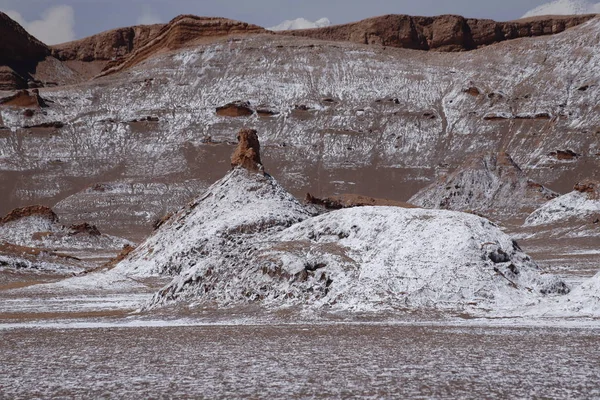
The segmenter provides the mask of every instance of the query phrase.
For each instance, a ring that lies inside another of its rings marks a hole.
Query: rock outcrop
[[[470,19],[454,15],[445,15],[434,17],[425,17],[402,15],[388,15],[368,19],[353,23],[322,28],[303,30],[285,31],[280,34],[308,37],[321,40],[348,41],[363,44],[371,44],[421,50],[431,50],[447,52],[472,50],[499,42],[520,38],[555,34],[588,21],[596,16],[592,15],[574,16],[558,16],[544,17],[506,22],[497,22],[492,20],[476,19]]]
[[[51,50],[44,44],[31,35],[22,27],[5,14],[0,11],[0,90],[10,90],[27,88],[27,81],[31,79],[31,74],[33,74],[38,63],[42,61],[51,54]]]
[[[51,54],[50,48],[31,35],[22,27],[5,14],[0,11],[0,36],[2,39],[0,42],[0,65],[15,65],[31,63],[40,61]]]
[[[353,194],[346,194],[331,196],[323,198],[317,198],[308,193],[305,198],[305,203],[323,207],[326,209],[331,210],[356,207],[375,206],[402,207],[403,208],[416,208],[418,207],[409,203],[386,199],[382,199]]]
[[[446,176],[441,177],[438,181],[423,189],[411,198],[409,202],[422,207],[477,212],[494,215],[511,214],[515,216],[521,214],[525,216],[537,207],[558,196],[558,194],[531,180],[526,175],[507,153],[502,152],[498,154],[487,154],[474,157],[463,166]]]
[[[52,55],[56,58],[62,61],[80,61],[84,62],[103,61],[110,61],[124,57],[143,46],[156,36],[164,26],[164,24],[156,24],[154,25],[142,25],[116,29],[107,31],[88,37],[74,41],[52,46]]]
[[[141,47],[131,52],[130,56],[122,60],[117,60],[106,67],[101,75],[107,75],[136,65],[156,54],[163,52],[175,50],[196,44],[204,43],[227,36],[267,33],[265,29],[255,25],[223,18],[209,17],[200,17],[192,15],[182,15],[175,18],[165,25],[150,39]]]
[[[258,139],[257,130],[243,129],[237,134],[238,145],[231,158],[231,167],[241,167],[254,172],[262,171],[263,168],[260,156],[260,144]]]
[[[587,194],[590,199],[595,200],[600,200],[600,182],[590,179],[586,179],[574,185],[574,190],[581,193]]]
[[[10,222],[17,221],[24,218],[33,217],[40,217],[46,219],[52,223],[58,223],[58,216],[48,207],[38,205],[34,205],[15,209],[2,218],[0,221],[1,224],[6,224]]]

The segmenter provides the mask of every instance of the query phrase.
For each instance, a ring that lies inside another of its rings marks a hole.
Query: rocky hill
[[[409,201],[422,207],[465,211],[473,211],[496,216],[501,215],[522,216],[529,213],[541,205],[560,195],[529,179],[523,171],[507,153],[479,155],[469,160],[464,166],[441,178],[436,182],[420,191]]]
[[[412,49],[442,51],[446,52],[471,50],[508,40],[512,40],[525,37],[531,37],[556,34],[590,20],[595,15],[573,16],[552,16],[506,22],[497,22],[492,20],[470,19],[454,15],[444,15],[436,17],[417,17],[405,15],[386,15],[348,24],[305,30],[286,31],[281,34],[308,37],[322,40],[347,41],[362,44],[371,44]]]

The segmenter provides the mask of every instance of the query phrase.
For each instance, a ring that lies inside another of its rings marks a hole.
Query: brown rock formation
[[[600,182],[589,179],[585,179],[574,186],[574,190],[582,193],[586,193],[590,199],[600,199]]]
[[[118,58],[124,57],[141,47],[157,35],[164,26],[164,24],[157,24],[153,25],[143,25],[116,29],[107,31],[82,39],[58,45],[52,46],[52,55],[56,58],[62,61],[81,61],[85,62],[98,61],[109,61]]]
[[[256,130],[247,129],[243,129],[237,134],[238,145],[231,159],[231,165],[233,168],[237,167],[241,167],[254,172],[262,171],[263,167],[260,157],[260,145]]]
[[[381,199],[365,196],[353,194],[346,194],[321,198],[315,197],[308,193],[304,201],[309,204],[319,205],[328,209],[338,209],[358,207],[369,206],[385,206],[407,208],[416,208],[418,207],[409,203],[385,199]]]
[[[217,115],[227,117],[236,117],[249,116],[253,114],[253,110],[250,108],[250,104],[247,102],[236,102],[234,103],[230,103],[220,107],[216,108]]]
[[[38,108],[49,107],[44,100],[39,94],[39,92],[37,89],[33,89],[31,92],[27,90],[22,90],[18,92],[11,96],[4,98],[0,99],[0,105],[7,106],[19,107],[28,108]]]
[[[574,152],[574,151],[567,149],[569,150],[558,150],[549,154],[550,156],[562,161],[566,160],[568,161],[576,159],[580,157],[581,155]]]
[[[0,223],[4,224],[10,222],[19,220],[23,218],[34,216],[39,216],[47,219],[54,223],[58,222],[58,216],[50,208],[43,206],[36,205],[16,209],[12,211],[0,220]]]
[[[0,90],[10,90],[27,88],[27,81],[35,70],[36,65],[50,55],[50,49],[44,44],[31,35],[23,28],[4,13],[0,12]]]
[[[551,16],[506,22],[496,22],[492,20],[470,19],[453,15],[445,15],[434,17],[416,17],[404,15],[386,15],[348,24],[322,28],[281,32],[280,34],[309,37],[322,40],[347,41],[363,44],[372,44],[421,50],[432,50],[448,52],[471,50],[503,41],[520,38],[555,34],[588,21],[596,15],[560,16]]]
[[[0,40],[0,64],[5,65],[24,63],[28,63],[32,61],[41,61],[50,54],[50,49],[44,44],[31,35],[23,28],[4,13],[0,12],[0,36],[3,40]]]
[[[130,56],[123,60],[119,60],[107,66],[101,75],[107,75],[136,65],[157,53],[175,50],[196,44],[203,43],[226,36],[266,33],[265,29],[255,25],[223,18],[201,17],[190,15],[182,15],[175,18],[160,29],[156,35],[139,48],[133,51]]]

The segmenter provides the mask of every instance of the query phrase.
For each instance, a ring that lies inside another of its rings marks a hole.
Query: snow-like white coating
[[[584,0],[557,0],[543,4],[525,13],[522,18],[526,18],[547,15],[566,15],[589,14],[600,13],[600,3],[594,3]]]
[[[144,242],[129,258],[118,265],[117,270],[124,271],[130,274],[145,276],[159,274],[178,274],[192,267],[204,256],[218,257],[229,246],[235,246],[235,243],[229,243],[232,237],[250,236],[255,233],[267,233],[284,228],[311,216],[298,201],[288,193],[271,176],[251,172],[237,167],[209,188],[207,192],[174,215],[153,235]]]
[[[467,308],[500,309],[536,302],[546,293],[564,293],[568,291],[564,283],[551,276],[543,276],[535,263],[503,232],[488,220],[472,215],[457,212],[389,207],[365,207],[341,210],[306,220],[270,237],[248,238],[223,253],[196,256],[197,264],[178,277],[155,297],[154,304],[164,304],[174,299],[193,301],[214,301],[224,306],[249,301],[260,301],[267,306],[300,305],[338,309],[369,310],[396,308],[437,308],[463,309]]]
[[[172,301],[213,302],[223,305],[258,302],[267,306],[305,305],[310,307],[361,310],[373,310],[403,307],[415,307],[463,309],[470,307],[485,308],[503,308],[537,301],[543,294],[568,291],[564,283],[551,276],[542,276],[538,268],[513,240],[490,221],[474,215],[447,211],[385,207],[368,207],[342,210],[311,218],[309,212],[270,177],[237,168],[211,187],[208,192],[169,219],[158,231],[115,268],[114,272],[132,276],[146,276],[156,274],[175,275],[174,280],[154,297],[152,305],[166,304]]]
[[[573,191],[550,201],[542,206],[531,214],[525,221],[525,226],[535,226],[549,224],[564,221],[571,219],[584,219],[589,216],[595,214],[600,214],[600,200],[591,198],[588,194],[577,191]]]
[[[275,26],[266,29],[273,31],[297,30],[302,29],[306,29],[319,28],[331,26],[331,21],[327,18],[322,18],[313,22],[308,20],[304,18],[299,18],[292,20],[287,20]]]

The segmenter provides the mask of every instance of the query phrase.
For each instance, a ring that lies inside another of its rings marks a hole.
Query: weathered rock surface
[[[470,19],[454,15],[444,15],[436,17],[420,17],[404,15],[386,15],[348,24],[305,30],[284,31],[280,34],[309,37],[322,40],[347,41],[363,44],[371,44],[412,49],[444,51],[449,52],[471,50],[508,40],[520,38],[555,34],[588,21],[596,16],[592,15],[576,16],[558,16],[544,17],[506,22],[498,22],[490,20]]]
[[[231,167],[241,167],[251,171],[257,172],[263,169],[262,162],[260,156],[260,144],[258,139],[257,130],[243,129],[237,134],[238,145],[231,158]]]
[[[21,90],[13,95],[4,98],[0,98],[0,105],[7,106],[30,108],[43,108],[48,106],[44,99],[40,95],[38,89],[34,89],[30,91],[26,90]]]

